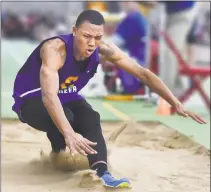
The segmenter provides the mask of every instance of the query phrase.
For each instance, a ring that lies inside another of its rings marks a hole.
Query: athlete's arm
[[[184,109],[183,105],[180,102],[172,93],[159,77],[158,77],[152,72],[148,69],[144,68],[122,51],[115,45],[114,44],[109,42],[109,44],[103,42],[100,46],[99,52],[100,52],[102,58],[111,62],[120,68],[135,76],[152,89],[162,97],[171,105],[175,108],[176,108],[178,114],[183,116],[185,117],[189,116],[199,123],[205,123],[202,119],[193,113],[188,111]]]
[[[47,110],[52,120],[60,132],[61,132],[65,139],[66,143],[72,154],[76,153],[77,151],[83,155],[86,155],[86,153],[92,154],[96,152],[88,145],[97,145],[75,133],[69,122],[66,117],[61,103],[58,96],[59,84],[59,80],[58,71],[64,64],[66,56],[66,52],[65,45],[63,41],[59,39],[53,39],[55,40],[50,40],[43,44],[40,51],[40,55],[42,60],[42,64],[40,72],[40,82],[41,86],[42,98],[43,103]]]
[[[53,39],[55,40],[50,40],[43,44],[43,45],[40,51],[40,55],[42,60],[42,64],[40,72],[40,80],[42,96],[42,101],[53,121],[61,133],[64,135],[68,132],[73,132],[73,130],[68,121],[64,113],[63,108],[59,99],[57,95],[58,94],[59,86],[59,81],[58,70],[63,66],[66,55],[65,46],[63,41],[59,39]]]

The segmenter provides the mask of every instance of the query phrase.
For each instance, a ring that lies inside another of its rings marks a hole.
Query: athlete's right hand
[[[79,153],[85,156],[87,156],[89,154],[97,154],[97,152],[90,146],[95,146],[98,144],[89,140],[85,138],[81,135],[77,133],[72,133],[65,136],[65,140],[66,144],[70,151],[70,152],[73,156],[77,153]]]

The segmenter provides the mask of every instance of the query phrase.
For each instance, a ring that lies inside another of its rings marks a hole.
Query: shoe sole
[[[116,187],[119,188],[130,188],[130,184],[126,182],[124,182],[120,184]]]
[[[127,182],[123,182],[121,183],[117,186],[113,186],[107,185],[104,183],[104,186],[110,188],[131,188],[130,184]]]

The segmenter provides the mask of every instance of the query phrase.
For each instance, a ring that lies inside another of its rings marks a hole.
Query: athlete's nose
[[[95,42],[94,38],[91,38],[88,43],[88,46],[92,48],[93,47],[95,46]]]

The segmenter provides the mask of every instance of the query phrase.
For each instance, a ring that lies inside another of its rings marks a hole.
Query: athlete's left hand
[[[196,114],[185,109],[183,105],[181,103],[177,103],[175,106],[176,112],[177,114],[184,117],[188,117],[192,118],[192,119],[200,124],[206,124],[206,122],[200,117]]]

